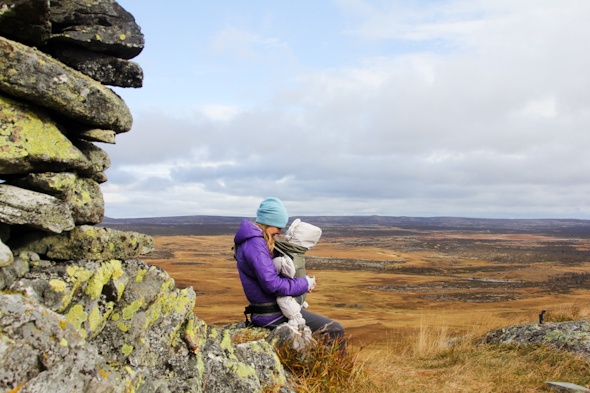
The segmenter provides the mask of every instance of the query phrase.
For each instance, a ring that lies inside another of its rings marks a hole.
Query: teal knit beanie
[[[263,200],[260,205],[257,211],[256,220],[257,223],[263,224],[279,228],[284,228],[288,221],[288,214],[282,202],[278,198],[270,197]]]

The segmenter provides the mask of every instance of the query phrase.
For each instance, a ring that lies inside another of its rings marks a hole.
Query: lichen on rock
[[[7,97],[0,93],[0,175],[15,174],[21,174],[25,175],[30,172],[49,171],[58,171],[68,169],[76,171],[89,171],[91,164],[83,153],[61,132],[57,123],[44,112],[32,105]]]
[[[149,254],[153,249],[153,240],[151,236],[135,232],[117,230],[87,225],[76,226],[73,230],[60,234],[53,234],[41,231],[30,232],[15,240],[10,244],[13,250],[20,251],[33,251],[48,258],[58,260],[81,259],[103,260],[124,259]]]
[[[549,322],[541,324],[536,323],[523,325],[517,325],[499,329],[487,333],[481,338],[482,342],[489,344],[537,345],[544,345],[549,346],[558,350],[564,350],[590,359],[590,321],[584,320],[579,321],[557,322]]]
[[[17,0],[0,8],[0,133],[0,291],[0,391],[49,392],[221,392],[275,390],[286,383],[286,375],[271,345],[262,339],[251,342],[233,343],[231,329],[211,327],[194,313],[196,294],[192,287],[176,288],[174,280],[163,270],[135,258],[153,251],[153,238],[145,234],[96,226],[104,219],[104,202],[99,184],[107,180],[104,172],[111,165],[108,154],[92,142],[114,143],[118,133],[131,130],[132,117],[124,101],[104,84],[141,85],[142,72],[140,66],[127,60],[143,50],[143,36],[133,17],[113,0],[74,1],[70,0]],[[23,30],[23,23],[32,25],[30,31]]]

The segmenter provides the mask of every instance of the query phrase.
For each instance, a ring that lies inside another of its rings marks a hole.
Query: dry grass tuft
[[[474,327],[471,332],[459,337],[448,335],[450,328],[440,321],[424,321],[414,333],[406,335],[403,339],[376,353],[365,364],[365,372],[372,377],[382,391],[395,392],[437,392],[441,393],[472,392],[542,392],[547,381],[565,381],[584,386],[590,386],[590,360],[573,354],[553,349],[545,346],[489,345],[480,343],[479,338],[484,332],[489,331],[489,326],[498,327],[496,320],[485,321]],[[584,314],[581,308],[578,312]]]
[[[588,311],[582,306],[575,304],[574,305],[558,307],[557,308],[547,309],[544,318],[545,322],[560,322],[573,321],[583,319],[589,317]]]
[[[267,337],[269,332],[267,329],[257,328],[242,328],[236,330],[232,332],[231,336],[231,340],[234,345],[242,344],[243,343],[261,340]]]
[[[354,354],[343,350],[339,342],[329,342],[324,338],[318,337],[318,344],[305,353],[296,352],[288,345],[281,346],[277,350],[278,355],[286,370],[293,376],[297,392],[383,392],[370,380],[370,375],[366,373],[362,364],[358,358],[358,352]]]

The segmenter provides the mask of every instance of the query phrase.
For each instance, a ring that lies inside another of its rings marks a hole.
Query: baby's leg
[[[293,297],[289,296],[281,296],[276,299],[279,306],[284,316],[288,318],[290,325],[299,327],[301,325],[305,326],[306,322],[301,313],[301,307]]]

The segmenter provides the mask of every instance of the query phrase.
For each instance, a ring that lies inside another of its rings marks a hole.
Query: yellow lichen
[[[82,330],[82,325],[88,318],[88,314],[84,309],[82,305],[76,304],[71,308],[65,316],[67,321],[77,330],[80,331]]]
[[[66,268],[66,271],[69,277],[68,280],[70,282],[83,281],[87,281],[93,275],[93,271],[84,268],[80,266],[75,265],[71,265]]]
[[[179,295],[175,304],[175,311],[180,314],[182,314],[186,312],[190,307],[191,311],[194,308],[195,304],[195,299],[191,299],[188,295],[188,290],[189,289],[185,288],[180,291]]]
[[[123,294],[124,290],[126,286],[126,281],[124,282],[117,280],[117,282],[115,282],[115,287],[117,291],[117,300],[120,300]]]
[[[238,377],[242,378],[246,378],[255,377],[256,373],[255,369],[251,366],[241,362],[225,362],[225,366],[232,370]]]
[[[111,264],[107,262],[102,264],[94,273],[92,277],[89,281],[85,291],[88,296],[93,300],[97,300],[100,296],[102,292],[104,285],[108,283],[112,275],[113,271]]]
[[[123,345],[123,346],[121,350],[122,352],[125,356],[129,356],[132,352],[134,348],[133,346],[127,344]]]
[[[71,301],[74,294],[83,283],[87,282],[90,277],[92,277],[93,273],[92,271],[75,265],[71,265],[66,268],[67,276],[66,281],[74,284],[64,295],[62,299],[62,303],[61,307],[56,310],[60,313],[69,307]]]
[[[100,368],[99,372],[100,372],[101,377],[104,379],[108,378],[111,374],[111,371],[103,370],[105,369]]]
[[[232,346],[231,337],[229,330],[223,330],[223,337],[220,343],[220,346],[228,352],[230,358],[235,358],[233,344]]]
[[[62,293],[66,290],[67,286],[67,283],[61,280],[57,279],[51,279],[50,281],[49,279],[49,284],[53,291],[57,292]]]
[[[128,320],[132,319],[136,312],[140,309],[144,302],[144,298],[141,298],[141,299],[133,301],[133,302],[124,308],[123,308],[122,312],[122,316],[124,320]]]
[[[66,162],[70,160],[87,160],[59,130],[53,122],[48,119],[40,118],[37,114],[13,100],[0,96],[0,115],[3,119],[2,124],[6,124],[6,131],[0,135],[0,145],[7,157],[45,157],[44,160],[55,159]]]
[[[110,263],[113,269],[112,275],[112,279],[118,279],[122,277],[124,273],[122,267],[121,261],[119,260],[111,260]]]
[[[95,331],[101,321],[101,316],[100,311],[98,306],[97,306],[93,308],[88,317],[89,328],[91,331]]]
[[[144,269],[140,269],[137,273],[136,280],[137,283],[143,282],[143,278],[144,276],[147,272],[148,271]]]

